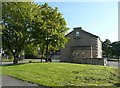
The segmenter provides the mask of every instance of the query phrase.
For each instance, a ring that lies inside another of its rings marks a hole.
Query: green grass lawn
[[[89,65],[79,64],[63,63],[59,63],[55,62],[57,63],[32,63],[17,65],[7,66],[3,66],[3,70],[2,68],[3,73],[17,78],[20,79],[29,81],[34,82],[41,85],[48,86],[112,86],[116,84],[118,84],[118,76],[120,77],[118,74],[118,69],[114,68],[101,66],[95,65]]]

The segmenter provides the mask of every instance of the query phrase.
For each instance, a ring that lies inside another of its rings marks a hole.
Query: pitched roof
[[[64,36],[66,37],[70,34],[75,30],[78,29],[76,30],[81,30],[88,34],[100,39],[100,41],[101,41],[100,37],[91,33],[86,31],[81,28],[83,27],[75,27],[73,31],[70,32],[66,35]]]

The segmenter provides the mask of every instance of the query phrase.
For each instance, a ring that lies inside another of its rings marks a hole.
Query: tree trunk
[[[120,60],[120,56],[118,56],[118,62]]]
[[[14,56],[13,64],[18,64],[18,57],[19,56],[15,55]]]
[[[48,48],[49,44],[47,44],[46,47],[46,62],[48,62]]]
[[[41,58],[44,58],[44,42],[42,45],[41,54]]]

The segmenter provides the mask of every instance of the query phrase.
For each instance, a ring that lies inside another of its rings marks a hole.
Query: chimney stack
[[[74,30],[78,30],[83,28],[82,27],[75,27]]]

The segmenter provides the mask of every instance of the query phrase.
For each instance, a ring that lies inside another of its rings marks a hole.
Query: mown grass
[[[107,67],[95,65],[88,65],[80,64],[62,63],[30,63],[28,64],[15,65],[9,66],[3,66],[3,70],[2,68],[3,74],[4,74],[12,76],[20,79],[29,81],[34,82],[41,85],[48,86],[116,86],[114,85],[118,84],[118,77],[120,77],[118,73],[118,69],[116,68]]]

